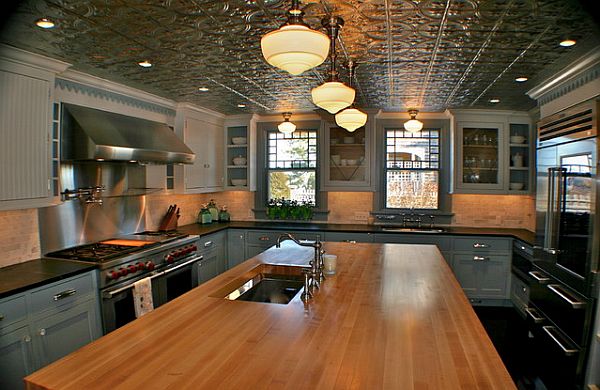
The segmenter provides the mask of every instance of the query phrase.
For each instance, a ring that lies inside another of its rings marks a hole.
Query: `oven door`
[[[153,279],[153,294],[155,289],[158,297],[154,302],[154,308],[158,307],[180,296],[198,286],[198,270],[197,263],[203,259],[203,256],[198,255],[194,255],[190,258],[187,258],[178,263],[172,265],[163,271]]]

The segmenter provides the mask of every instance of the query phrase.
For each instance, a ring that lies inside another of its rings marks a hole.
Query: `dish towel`
[[[146,277],[134,283],[133,292],[134,304],[136,319],[146,314],[154,309],[152,295],[152,283],[150,277]]]

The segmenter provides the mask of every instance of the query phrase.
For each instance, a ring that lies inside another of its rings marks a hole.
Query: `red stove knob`
[[[172,263],[175,259],[175,255],[174,253],[170,253],[165,256],[165,261],[168,263]]]
[[[190,247],[185,247],[183,250],[184,253],[187,254],[191,253],[192,252],[192,248]]]
[[[116,271],[112,270],[114,271],[109,272],[109,278],[115,280],[119,278],[120,277],[120,273]]]
[[[145,264],[142,262],[138,262],[137,264],[136,262],[136,267],[138,271],[141,271],[145,269]]]
[[[147,263],[146,261],[145,268],[148,270],[153,270],[155,267],[154,263],[152,261],[148,261]]]
[[[196,246],[195,244],[191,246],[191,251],[193,252],[197,251],[198,248],[197,245]]]
[[[176,250],[178,251],[174,251],[174,253],[173,253],[175,257],[180,257],[185,254],[183,250]]]
[[[128,274],[128,270],[125,268],[119,268],[117,272],[119,272],[119,275],[122,276],[126,276]]]
[[[138,269],[136,265],[129,265],[128,268],[128,272],[131,274],[136,273]]]

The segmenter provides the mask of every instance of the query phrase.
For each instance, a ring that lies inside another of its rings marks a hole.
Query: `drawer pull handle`
[[[489,261],[490,259],[490,257],[478,256],[473,256],[473,260],[476,261]]]
[[[207,247],[209,247],[213,245],[213,242],[212,241],[208,241],[205,243],[204,244],[205,249]]]
[[[270,238],[267,236],[262,236],[258,239],[261,241],[270,241]]]
[[[548,277],[544,276],[544,274],[538,271],[529,271],[528,274],[541,284],[545,284],[550,280]]]
[[[576,309],[581,308],[586,306],[586,303],[577,299],[559,285],[553,284],[546,286],[557,295],[572,306],[572,308]]]
[[[28,335],[24,336],[23,335],[23,340],[26,344],[27,343],[31,342],[31,337]]]
[[[566,356],[571,356],[579,352],[579,350],[575,348],[569,348],[564,345],[559,339],[560,335],[559,335],[557,330],[556,327],[552,326],[543,326],[542,329],[546,332],[548,336],[550,336],[557,345],[562,349]]]
[[[481,243],[474,243],[473,246],[473,248],[489,248],[490,245],[489,244]]]
[[[536,323],[537,324],[545,321],[545,317],[541,316],[535,309],[531,308],[526,308],[525,310],[529,316],[533,319],[534,323]]]
[[[75,294],[76,293],[76,289],[71,288],[54,295],[53,299],[54,301],[58,301],[62,299],[66,298]]]
[[[41,328],[39,331],[39,335],[41,336],[45,336],[46,334],[46,330],[45,328]]]

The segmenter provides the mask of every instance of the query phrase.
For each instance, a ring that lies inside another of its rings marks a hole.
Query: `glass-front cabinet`
[[[504,141],[504,123],[497,123],[459,122],[457,128],[457,138],[458,152],[456,164],[458,169],[456,189],[500,190],[504,189],[504,166],[505,162],[503,145]]]
[[[254,191],[256,188],[255,176],[256,162],[255,152],[256,122],[256,116],[241,115],[228,117],[225,123],[225,156],[226,160],[225,169],[225,189],[238,191],[241,190],[247,190]]]
[[[534,143],[530,131],[530,126],[527,124],[511,124],[509,126],[509,156],[510,160],[509,169],[509,193],[529,193],[532,189],[532,174],[530,173],[534,164],[532,160]]]
[[[371,138],[370,125],[368,121],[367,125],[358,129],[353,132],[349,132],[343,128],[331,124],[326,126],[324,163],[323,188],[327,190],[335,190],[340,191],[349,190],[353,191],[370,190],[371,183],[370,176],[370,156]]]

